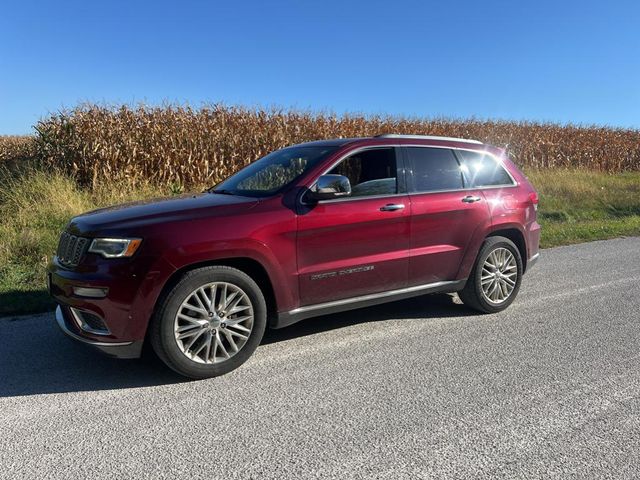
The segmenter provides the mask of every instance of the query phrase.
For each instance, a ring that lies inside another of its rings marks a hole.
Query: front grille
[[[74,267],[78,265],[89,246],[90,239],[73,235],[67,232],[63,232],[59,241],[57,252],[58,261],[65,266],[70,267]]]

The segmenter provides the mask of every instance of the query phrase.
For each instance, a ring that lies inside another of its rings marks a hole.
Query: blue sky
[[[3,5],[0,21],[0,134],[29,133],[36,120],[50,112],[82,102],[133,103],[187,102],[194,106],[208,102],[321,110],[430,116],[498,118],[640,127],[640,2],[486,1],[287,1],[260,2],[228,1],[41,1],[17,0]]]

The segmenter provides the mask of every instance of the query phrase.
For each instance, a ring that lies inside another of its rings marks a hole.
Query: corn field
[[[0,135],[0,162],[7,161],[19,161],[25,159],[29,159],[34,157],[36,151],[34,138],[30,136],[4,136]]]
[[[471,138],[507,148],[513,160],[521,166],[541,169],[560,167],[578,168],[609,172],[640,170],[640,130],[537,123],[475,120],[428,119],[386,116],[342,115],[297,111],[253,109],[215,104],[196,109],[186,106],[147,107],[83,105],[72,110],[62,111],[40,121],[36,126],[35,146],[38,158],[46,164],[73,174],[82,184],[95,185],[104,182],[119,182],[130,187],[143,183],[191,185],[214,184],[254,160],[278,148],[301,142],[327,138],[369,136],[385,133],[424,134]]]

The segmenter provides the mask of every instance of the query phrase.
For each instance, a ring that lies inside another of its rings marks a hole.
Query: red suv
[[[532,185],[499,148],[464,139],[402,135],[383,135],[371,138],[343,139],[311,142],[284,148],[256,161],[205,193],[101,209],[73,218],[63,234],[49,269],[49,290],[59,305],[55,314],[60,328],[73,338],[120,358],[139,358],[144,341],[149,341],[157,354],[170,368],[188,377],[201,378],[222,375],[243,364],[259,345],[266,327],[279,328],[309,317],[367,306],[433,292],[456,292],[468,307],[488,313],[504,310],[516,297],[524,273],[537,260],[540,227],[536,221],[538,197]]]

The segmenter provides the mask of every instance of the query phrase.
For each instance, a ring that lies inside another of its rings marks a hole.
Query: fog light
[[[101,318],[94,314],[71,307],[70,309],[77,325],[86,332],[98,335],[109,335],[110,331]]]
[[[82,287],[78,287],[74,286],[73,291],[74,295],[85,297],[94,298],[103,298],[107,295],[108,289],[106,288],[98,288]]]

